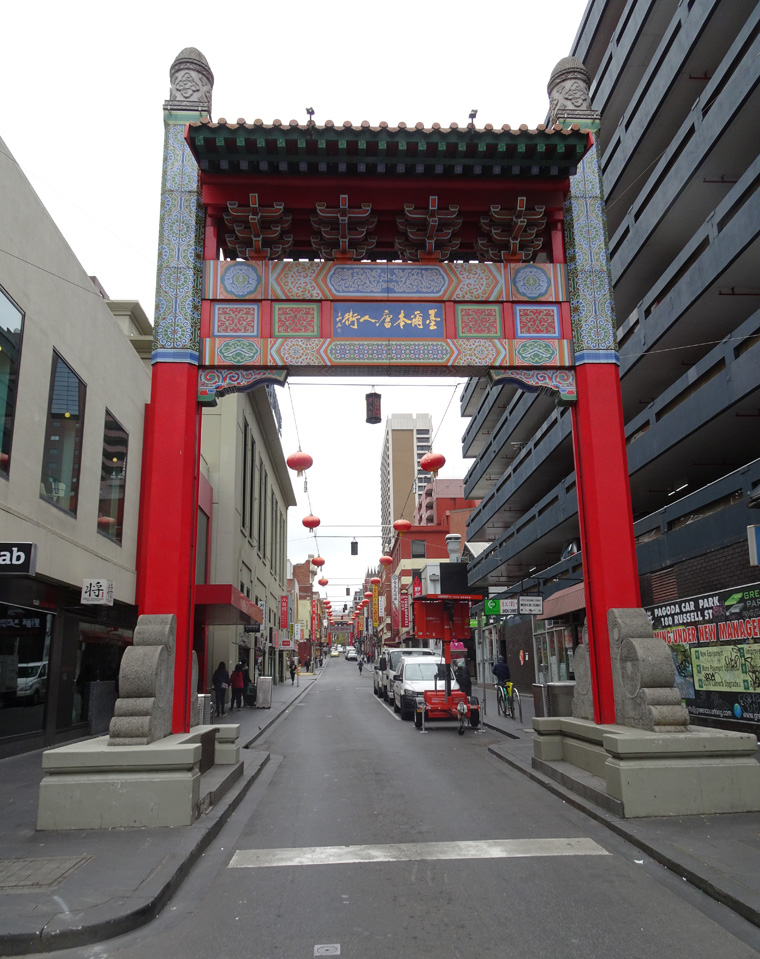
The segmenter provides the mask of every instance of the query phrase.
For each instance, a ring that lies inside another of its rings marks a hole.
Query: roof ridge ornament
[[[590,97],[591,78],[581,60],[575,57],[567,57],[560,60],[553,69],[547,88],[550,104],[550,124],[559,123],[564,129],[568,129],[577,123],[581,129],[598,130],[600,125],[600,113],[592,108]]]

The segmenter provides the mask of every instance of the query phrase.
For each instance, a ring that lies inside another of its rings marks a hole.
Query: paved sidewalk
[[[126,932],[148,922],[164,907],[209,843],[217,835],[267,762],[269,754],[254,747],[267,728],[319,680],[317,676],[300,677],[298,687],[287,683],[273,687],[271,709],[244,709],[224,716],[219,722],[240,724],[244,776],[193,826],[168,829],[122,829],[36,833],[37,790],[42,776],[40,751],[0,761],[0,801],[4,813],[0,826],[3,855],[0,861],[0,956],[21,955],[95,943]],[[484,728],[501,734],[501,739],[489,747],[491,753],[636,845],[645,855],[655,859],[760,927],[760,814],[622,820],[594,806],[531,768],[533,703],[523,698],[523,722],[498,717],[493,689],[487,689]],[[473,691],[482,699],[481,688]]]
[[[532,697],[522,696],[523,722],[516,722],[498,715],[495,698],[490,688],[486,695],[485,728],[504,734],[504,742],[490,747],[491,753],[633,844],[645,855],[661,864],[760,928],[760,813],[729,814],[708,816],[659,817],[622,820],[532,768],[532,720],[534,713]],[[472,691],[481,698],[481,687]]]
[[[149,921],[164,907],[202,853],[224,825],[268,761],[269,754],[255,748],[256,741],[297,699],[306,694],[320,674],[300,677],[298,686],[288,682],[272,687],[272,706],[264,709],[242,708],[213,722],[239,724],[244,775],[195,823],[187,827],[36,832],[37,799],[42,773],[40,750],[0,761],[0,807],[4,811],[0,825],[0,956],[13,956],[86,945],[120,935]],[[202,777],[202,796],[218,786],[229,767],[216,767]]]

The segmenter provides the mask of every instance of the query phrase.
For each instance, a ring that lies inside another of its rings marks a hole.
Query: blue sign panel
[[[355,339],[373,338],[399,340],[416,340],[420,339],[435,340],[444,338],[443,310],[440,303],[401,302],[397,303],[356,303],[336,303],[332,305],[332,326],[334,338]]]

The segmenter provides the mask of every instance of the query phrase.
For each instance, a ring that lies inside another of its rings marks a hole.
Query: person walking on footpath
[[[291,685],[294,685],[296,672],[296,667],[295,660],[291,659],[289,663],[289,668],[291,679]]]
[[[226,691],[230,682],[230,677],[226,669],[226,664],[222,661],[217,668],[212,677],[212,684],[215,696],[215,713],[216,717],[225,715],[225,705]]]
[[[455,670],[455,678],[461,691],[469,698],[472,694],[472,689],[471,678],[465,660],[460,659]]]
[[[231,695],[231,704],[230,711],[232,712],[237,705],[238,710],[242,710],[244,685],[243,665],[240,661],[233,671],[230,677]]]

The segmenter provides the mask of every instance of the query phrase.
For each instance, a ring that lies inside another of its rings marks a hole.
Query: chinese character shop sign
[[[81,592],[81,603],[84,605],[104,605],[113,606],[114,586],[113,582],[103,579],[84,579]]]
[[[280,629],[288,629],[288,621],[289,603],[287,595],[282,595],[280,601]]]

